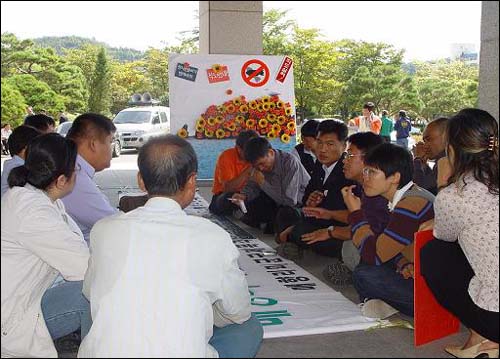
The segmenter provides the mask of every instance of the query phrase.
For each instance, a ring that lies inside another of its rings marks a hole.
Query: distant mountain
[[[80,48],[87,44],[102,46],[104,46],[108,54],[113,58],[121,62],[129,62],[141,59],[144,57],[144,52],[129,48],[121,48],[112,47],[105,43],[92,39],[75,36],[71,36],[55,37],[48,36],[44,37],[33,39],[34,43],[42,47],[51,47],[59,54],[63,54],[63,49],[73,49]]]

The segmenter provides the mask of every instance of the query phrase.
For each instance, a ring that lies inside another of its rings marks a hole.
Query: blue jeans
[[[263,336],[263,329],[258,319],[252,315],[250,319],[241,324],[234,324],[219,328],[214,326],[213,331],[213,335],[209,342],[217,351],[220,358],[252,358],[256,356],[261,344]]]
[[[81,338],[83,339],[87,334],[92,324],[89,301],[82,295],[82,287],[83,281],[75,281],[71,282],[65,282],[46,290],[42,298],[41,306],[46,325],[53,340],[60,338],[73,332],[81,328]]]
[[[361,263],[354,269],[353,276],[353,280],[355,288],[360,296],[361,301],[368,299],[378,299],[382,300],[406,315],[413,317],[414,311],[413,279],[404,279],[402,275],[396,272],[396,269],[393,263],[387,263],[381,266],[369,265]]]
[[[399,138],[396,140],[396,144],[406,149],[408,149],[408,138]]]

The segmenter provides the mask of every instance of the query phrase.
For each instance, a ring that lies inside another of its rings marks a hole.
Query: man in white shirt
[[[197,160],[193,149],[188,142],[176,136],[168,135],[152,139],[141,148],[138,159],[138,185],[150,198],[145,205],[127,213],[120,213],[99,221],[92,230],[90,239],[91,257],[84,283],[84,294],[90,299],[93,322],[91,330],[82,343],[78,355],[82,357],[252,357],[258,352],[262,338],[262,328],[258,320],[251,316],[249,292],[245,276],[238,266],[239,253],[227,232],[204,218],[187,215],[183,210],[193,200],[196,187]]]

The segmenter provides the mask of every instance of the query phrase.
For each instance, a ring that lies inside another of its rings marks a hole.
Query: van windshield
[[[126,124],[124,123],[133,124],[146,123],[150,121],[151,112],[147,111],[125,111],[117,114],[113,121],[116,124]]]

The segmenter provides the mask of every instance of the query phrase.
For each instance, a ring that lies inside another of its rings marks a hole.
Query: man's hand
[[[305,216],[312,217],[320,219],[324,219],[328,220],[333,218],[329,210],[319,207],[306,207],[302,208],[302,210]]]
[[[437,184],[438,188],[440,188],[448,185],[448,181],[452,173],[452,167],[448,157],[443,157],[437,161],[437,172],[438,176],[437,177]]]
[[[289,234],[293,231],[294,225],[288,227],[280,233],[279,234],[275,239],[278,244],[284,243],[287,241]]]
[[[313,232],[302,235],[301,240],[305,242],[310,245],[311,244],[322,241],[328,240],[330,237],[328,233],[328,229],[326,228],[324,229],[320,229]]]
[[[254,181],[255,182],[260,186],[262,186],[265,181],[265,177],[264,177],[263,173],[255,169],[254,168],[249,177],[249,179]]]
[[[428,149],[424,142],[420,141],[415,146],[413,150],[415,158],[419,157],[424,164],[427,163],[428,159]]]
[[[352,191],[356,186],[357,185],[350,185],[352,186],[347,186],[343,188],[342,188],[341,192],[346,206],[350,213],[354,212],[361,209],[361,199],[355,195]]]
[[[234,193],[231,198],[231,200],[238,200],[245,201],[246,199],[246,195],[239,193]]]
[[[306,202],[306,206],[309,207],[316,207],[323,201],[324,195],[321,191],[315,190],[317,191],[313,191],[309,196]]]

